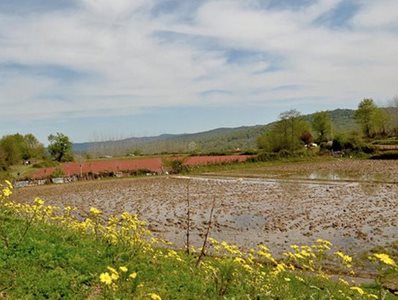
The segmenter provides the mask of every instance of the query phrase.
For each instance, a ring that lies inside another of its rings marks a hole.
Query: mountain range
[[[185,134],[163,134],[158,136],[144,137],[134,137],[121,140],[103,141],[80,143],[74,143],[73,148],[74,152],[81,153],[88,153],[94,156],[106,156],[150,154],[171,153],[219,153],[239,151],[250,151],[256,148],[256,138],[268,131],[275,122],[264,125],[245,126],[234,128],[219,128],[204,132]],[[353,118],[354,110],[346,109],[337,109],[332,111],[328,111],[333,123],[333,127],[335,131],[343,131],[357,129],[357,126]],[[303,115],[304,119],[311,121],[314,114]]]

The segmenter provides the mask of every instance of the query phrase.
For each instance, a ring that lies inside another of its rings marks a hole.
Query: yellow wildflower
[[[130,274],[129,277],[129,278],[134,279],[137,277],[137,273],[135,272],[134,272]]]
[[[348,287],[349,283],[347,281],[342,278],[340,278],[339,281],[345,285],[347,285]]]
[[[7,188],[4,188],[2,192],[5,197],[9,197],[12,193],[11,189],[9,187],[5,187]]]
[[[102,211],[96,208],[92,207],[90,209],[90,213],[95,216],[99,215],[103,212]]]
[[[240,257],[236,257],[234,260],[234,262],[240,263],[241,264],[245,264],[245,260]]]
[[[390,258],[388,254],[381,253],[377,253],[373,255],[380,261],[385,264],[394,267],[398,267],[395,261],[391,258]]]
[[[11,182],[7,180],[5,180],[6,183],[9,187],[11,190],[13,187],[13,186]]]
[[[150,296],[151,300],[162,300],[162,299],[159,295],[154,293],[151,293],[147,295]]]
[[[332,245],[332,243],[330,241],[322,239],[317,239],[317,241],[316,242],[326,249],[329,250]]]
[[[345,254],[341,251],[337,251],[336,253],[335,251],[335,255],[339,256],[343,261],[343,264],[347,266],[347,267],[351,267],[352,257],[349,256]]]
[[[109,266],[107,268],[110,272],[118,274],[116,273],[118,273],[117,270]]]
[[[122,267],[119,267],[120,271],[124,273],[126,273],[128,270],[128,268],[124,266],[120,266]]]
[[[111,273],[111,275],[110,275],[112,279],[113,280],[115,281],[119,279],[119,275],[116,269],[113,268],[109,266],[107,268]]]
[[[100,276],[100,281],[105,284],[107,285],[111,285],[112,283],[112,279],[109,273],[107,272],[103,273],[101,273]]]
[[[35,205],[40,206],[44,204],[44,201],[41,199],[37,197],[37,198],[34,199],[34,203]]]
[[[361,296],[364,295],[365,291],[364,293],[364,290],[359,287],[354,286],[350,288],[350,289],[358,292]]]

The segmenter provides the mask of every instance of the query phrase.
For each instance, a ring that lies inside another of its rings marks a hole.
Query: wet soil
[[[126,211],[138,214],[142,220],[146,220],[153,233],[172,242],[178,247],[183,247],[186,241],[187,199],[189,197],[191,208],[191,243],[197,246],[201,245],[212,204],[215,200],[214,218],[210,235],[214,238],[236,244],[245,249],[252,248],[259,244],[267,244],[276,255],[288,249],[290,244],[310,244],[319,238],[330,240],[336,247],[352,253],[358,253],[378,245],[382,246],[398,239],[398,166],[397,161],[387,164],[380,164],[371,162],[355,161],[350,164],[337,162],[319,164],[315,170],[326,168],[333,171],[343,170],[343,166],[359,175],[382,174],[390,179],[385,182],[368,180],[364,181],[353,178],[348,181],[336,180],[303,180],[293,175],[312,172],[313,168],[310,163],[287,165],[278,170],[273,168],[274,173],[291,173],[288,180],[281,178],[246,178],[194,176],[189,179],[182,177],[160,177],[83,182],[71,184],[29,187],[16,190],[13,196],[17,201],[30,201],[38,195],[48,203],[63,206],[76,206],[83,217],[92,206],[101,209],[107,214],[118,214]]]

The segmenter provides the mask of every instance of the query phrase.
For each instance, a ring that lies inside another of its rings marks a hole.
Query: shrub
[[[188,171],[189,169],[187,165],[185,165],[183,160],[179,159],[175,159],[171,161],[171,173],[173,174],[177,174]]]

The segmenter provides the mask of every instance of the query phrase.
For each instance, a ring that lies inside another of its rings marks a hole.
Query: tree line
[[[38,140],[34,135],[29,133],[24,135],[17,133],[18,134],[5,135],[0,140],[0,170],[7,171],[11,165],[28,164],[46,160],[51,161],[63,162],[73,160],[72,148],[72,144],[68,137],[61,133],[52,134],[48,137],[49,143],[48,147],[46,149]]]
[[[353,117],[361,132],[352,131],[350,132],[336,132],[335,128],[330,115],[327,111],[323,111],[313,114],[311,120],[307,120],[295,109],[281,113],[277,122],[273,125],[271,129],[257,139],[258,148],[264,152],[276,153],[286,151],[293,153],[302,150],[305,145],[310,146],[314,143],[318,144],[323,148],[328,148],[336,151],[345,149],[358,150],[362,148],[366,148],[365,144],[371,140],[398,137],[398,96],[393,101],[394,106],[387,108],[381,108],[376,105],[373,99],[365,98],[359,103],[356,111],[354,112]]]

